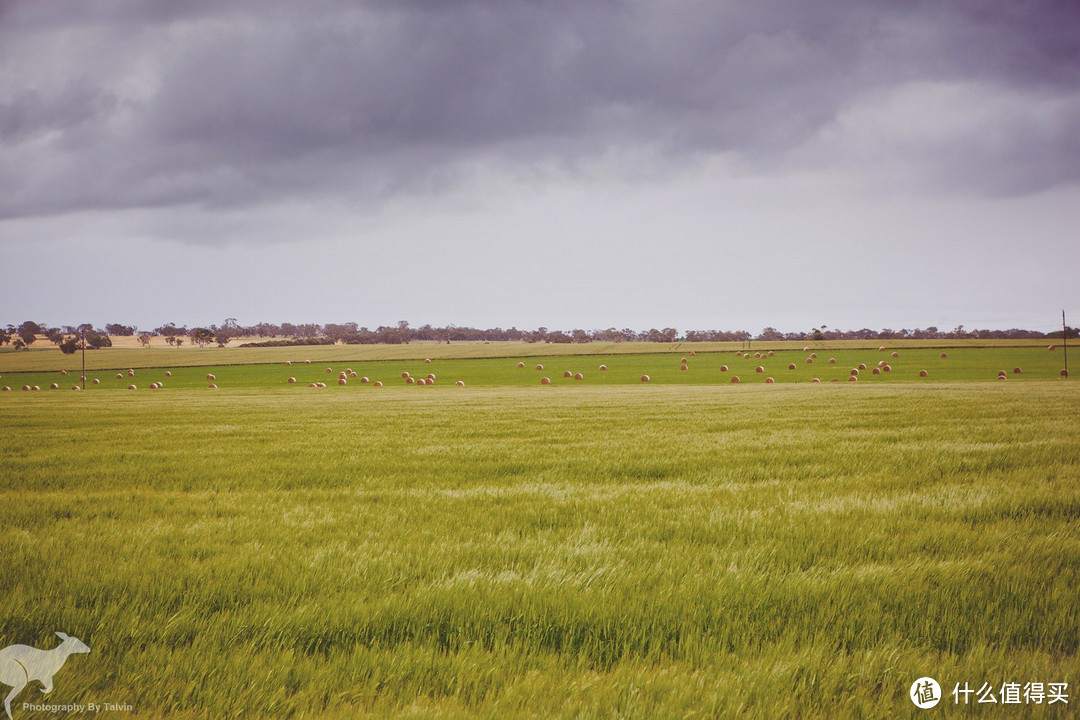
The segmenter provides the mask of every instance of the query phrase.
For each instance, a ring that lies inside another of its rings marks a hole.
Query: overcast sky
[[[744,329],[975,327],[1052,329],[1063,307],[1080,321],[1080,3],[1067,0],[919,2],[884,0],[753,1],[571,0],[290,1],[0,0],[0,323],[186,325],[258,321],[458,324],[485,327]]]

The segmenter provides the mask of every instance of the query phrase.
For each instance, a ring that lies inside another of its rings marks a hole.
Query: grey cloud
[[[336,198],[364,204],[397,192],[424,192],[458,180],[473,162],[488,163],[510,171],[549,163],[566,167],[623,150],[645,151],[660,167],[725,153],[751,172],[780,172],[800,162],[827,166],[835,154],[857,167],[868,159],[899,153],[915,187],[946,181],[976,193],[1030,192],[1080,179],[1076,148],[1077,104],[1066,100],[1080,92],[1080,7],[1073,3],[931,3],[859,2],[781,3],[528,2],[194,3],[122,1],[62,6],[18,0],[0,6],[0,58],[0,218],[78,210],[186,205],[231,207],[289,199]],[[982,127],[995,143],[945,136],[913,148],[882,133],[871,147],[853,151],[842,134],[831,141],[830,153],[812,151],[851,109],[894,88],[921,82],[974,83],[1022,99],[1023,91],[1065,100]]]

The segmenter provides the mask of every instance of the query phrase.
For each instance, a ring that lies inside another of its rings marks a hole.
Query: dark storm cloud
[[[722,153],[753,173],[845,163],[861,172],[897,172],[916,186],[946,185],[975,193],[1025,193],[1080,179],[1080,4],[1068,2],[991,3],[801,2],[482,2],[147,2],[49,3],[10,0],[0,3],[0,218],[81,210],[186,205],[229,207],[311,197],[365,203],[393,193],[435,191],[481,165],[512,173],[543,167],[582,172],[591,161],[631,152],[645,155],[659,169]]]

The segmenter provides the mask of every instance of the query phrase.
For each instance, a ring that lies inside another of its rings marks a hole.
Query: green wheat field
[[[783,717],[1069,717],[1080,700],[1080,387],[1060,376],[1062,354],[1042,347],[818,348],[812,365],[800,346],[743,359],[731,348],[682,346],[651,354],[574,347],[588,355],[556,354],[550,347],[444,346],[100,351],[88,354],[87,390],[78,393],[80,358],[47,351],[0,353],[0,459],[0,643],[56,647],[55,630],[79,637],[92,653],[70,657],[47,697],[33,684],[13,702],[14,718],[57,717],[22,709],[22,702],[131,704],[136,717],[204,718],[505,717],[642,718]],[[953,687],[1007,682],[1069,683],[1069,704],[954,705]],[[945,696],[936,709],[919,711],[907,697],[913,680],[936,677]],[[336,381],[346,367],[386,386]],[[400,373],[438,377],[434,386],[405,385]],[[882,359],[893,369],[873,376]],[[862,363],[858,383],[846,379]]]

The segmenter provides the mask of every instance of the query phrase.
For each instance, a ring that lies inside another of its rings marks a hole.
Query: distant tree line
[[[414,328],[405,320],[393,326],[379,326],[373,330],[353,322],[337,324],[260,323],[249,326],[239,325],[235,318],[228,318],[219,325],[189,328],[171,322],[151,330],[140,331],[137,326],[111,323],[101,329],[88,325],[50,327],[31,321],[0,327],[0,346],[10,345],[17,350],[29,348],[41,335],[67,353],[75,353],[85,343],[87,349],[110,347],[114,336],[136,336],[143,346],[149,346],[153,337],[161,337],[171,346],[180,347],[184,344],[225,347],[236,337],[265,338],[269,340],[245,343],[241,346],[270,346],[320,344],[406,344],[413,341],[444,342],[482,342],[515,341],[532,343],[705,342],[876,340],[911,339],[1053,339],[1062,337],[1060,330],[1047,333],[1022,329],[994,330],[984,329],[966,330],[962,324],[947,332],[932,326],[924,329],[840,330],[823,326],[804,331],[783,333],[769,326],[756,335],[746,331],[688,330],[682,332],[670,327],[639,331],[629,328],[553,330],[543,327],[532,330],[494,328],[484,329],[452,325],[437,327],[427,324]],[[1080,332],[1070,326],[1066,336],[1076,338]]]

